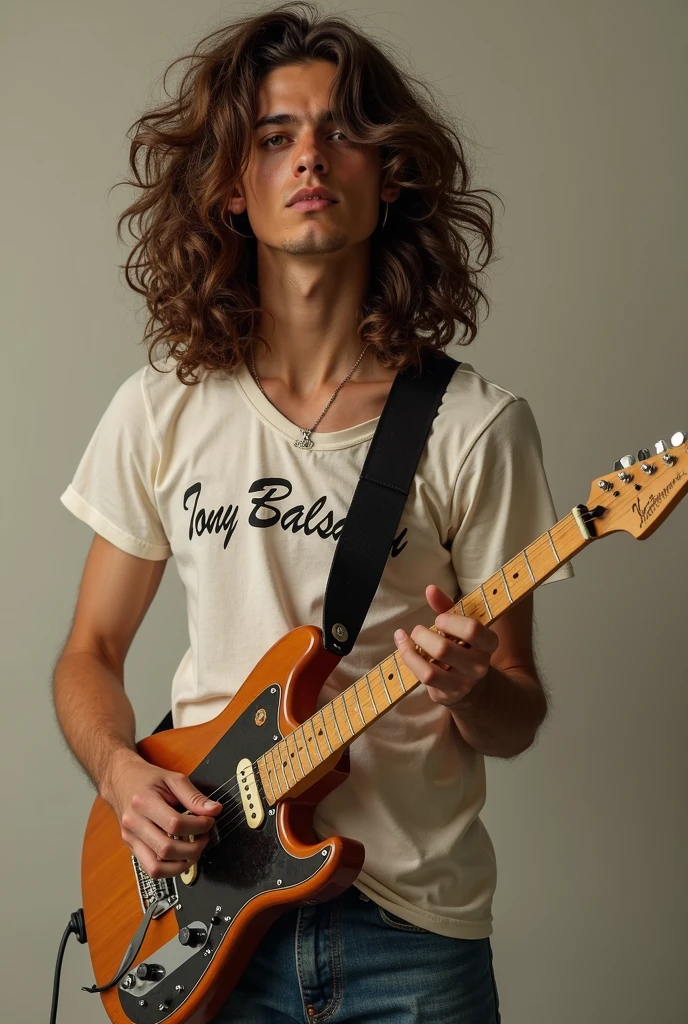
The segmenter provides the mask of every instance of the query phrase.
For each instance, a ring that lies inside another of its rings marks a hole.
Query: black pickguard
[[[127,991],[118,986],[121,1006],[134,1024],[157,1024],[175,1011],[196,986],[208,967],[239,911],[255,896],[270,891],[284,890],[310,879],[327,863],[331,850],[302,859],[296,858],[285,851],[277,833],[275,808],[268,807],[257,772],[256,777],[265,813],[263,824],[254,829],[247,824],[236,780],[237,764],[245,757],[253,763],[282,737],[277,726],[281,687],[274,683],[267,687],[241,715],[204,760],[189,776],[198,789],[226,804],[206,848],[198,863],[198,877],[192,886],[185,886],[180,878],[176,879],[181,908],[167,912],[176,914],[179,929],[202,921],[209,930],[207,938],[185,961],[166,973],[165,977],[146,992]],[[262,709],[267,714],[264,724],[256,725],[256,715]],[[149,955],[149,963],[162,959]],[[215,792],[227,782],[219,794]],[[184,992],[176,991],[180,984]]]

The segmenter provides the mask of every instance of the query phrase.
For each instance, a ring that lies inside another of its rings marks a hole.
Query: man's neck
[[[257,332],[269,342],[269,354],[258,344],[254,346],[256,369],[261,380],[277,382],[295,398],[306,398],[329,388],[331,392],[346,376],[361,354],[362,346],[357,329],[361,307],[368,289],[368,267],[366,246],[347,247],[335,253],[307,255],[297,255],[258,245],[258,287],[263,314]],[[379,380],[379,364],[367,353],[356,368],[355,380]]]

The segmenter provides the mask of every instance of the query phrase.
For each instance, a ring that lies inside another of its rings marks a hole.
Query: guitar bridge
[[[167,878],[153,879],[142,868],[136,857],[132,855],[132,862],[142,907],[144,914],[152,903],[158,902],[159,906],[153,914],[153,918],[158,918],[178,902],[178,896],[175,878]]]

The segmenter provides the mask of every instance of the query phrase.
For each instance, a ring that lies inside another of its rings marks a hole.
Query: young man
[[[126,213],[142,229],[127,269],[134,269],[166,353],[123,382],[101,420],[61,501],[97,532],[86,562],[72,629],[55,670],[54,691],[58,719],[70,746],[120,821],[122,838],[151,877],[176,876],[201,856],[220,804],[206,801],[186,777],[150,765],[136,753],[134,712],[123,688],[125,654],[160,584],[167,558],[173,554],[187,594],[190,643],[171,684],[175,727],[204,722],[220,713],[265,651],[290,628],[319,621],[333,552],[375,428],[396,372],[428,347],[446,347],[458,319],[472,337],[478,290],[463,240],[473,230],[492,252],[491,219],[481,217],[457,139],[378,47],[340,19],[322,19],[308,5],[287,4],[213,34],[169,107],[141,119],[131,155],[147,150],[149,186]],[[374,1021],[492,1024],[500,1020],[489,938],[495,878],[494,851],[479,815],[485,799],[484,756],[513,757],[530,746],[548,709],[532,653],[532,599],[524,599],[490,627],[445,611],[556,521],[535,423],[526,401],[482,377],[464,361],[449,384],[422,455],[383,578],[353,651],[326,680],[319,707],[395,649],[422,683],[352,744],[350,777],[318,805],[313,823],[318,836],[347,835],[364,843],[367,860],[354,886],[335,900],[286,912],[267,933],[217,1022]],[[567,564],[549,580],[573,575]]]

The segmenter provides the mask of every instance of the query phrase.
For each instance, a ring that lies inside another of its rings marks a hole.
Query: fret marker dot
[[[512,579],[513,577],[514,579],[518,578],[519,574],[518,572],[514,572]]]
[[[492,593],[494,594],[492,595],[496,595],[497,593],[497,589],[495,588]]]

